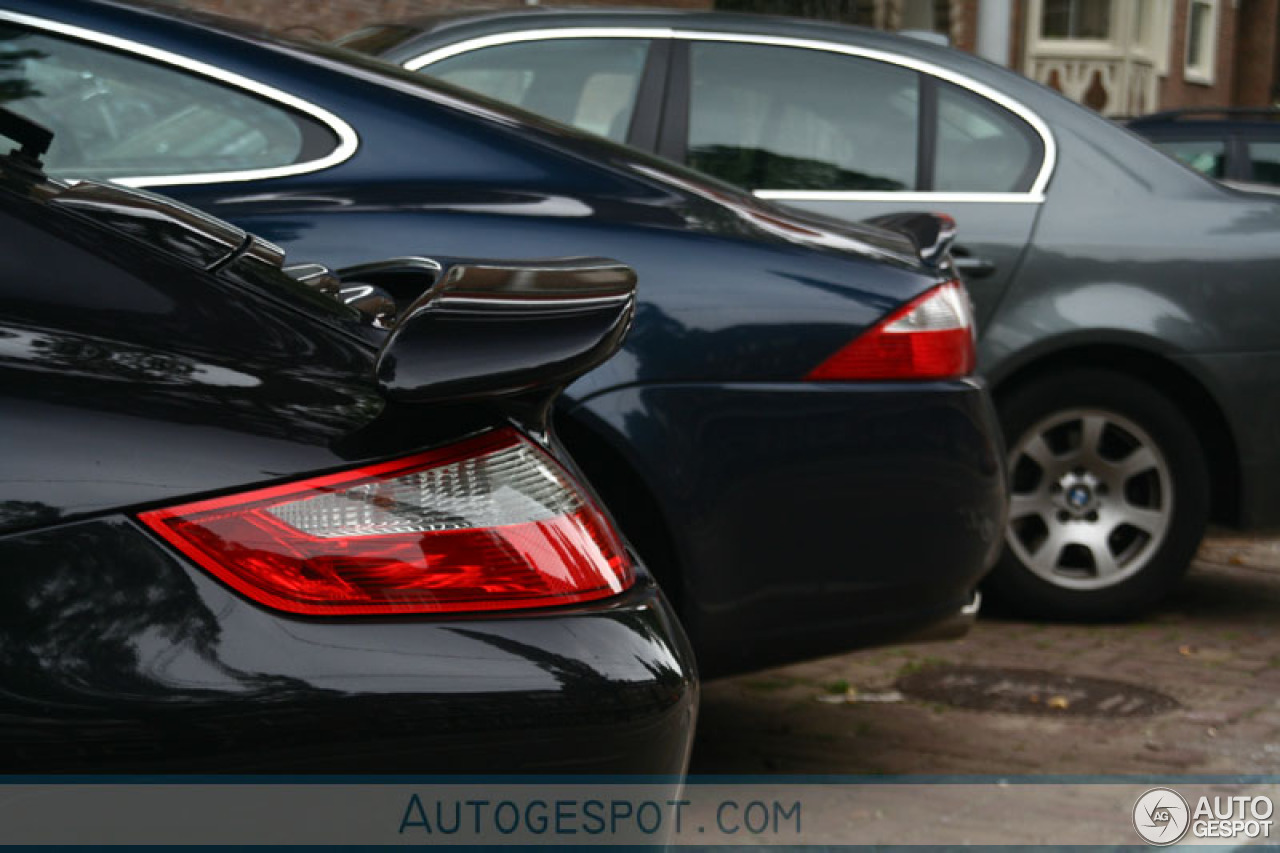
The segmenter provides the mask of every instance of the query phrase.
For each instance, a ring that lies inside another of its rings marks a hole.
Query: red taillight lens
[[[610,524],[551,457],[508,428],[417,456],[291,484],[140,514],[140,520],[192,560],[255,602],[287,612],[314,615],[336,615],[488,611],[560,605],[597,599],[621,592],[633,583],[631,562]]]
[[[976,363],[973,319],[968,295],[961,283],[953,281],[935,287],[890,315],[831,356],[808,374],[807,379],[821,381],[876,380],[919,380],[952,378],[972,374]]]

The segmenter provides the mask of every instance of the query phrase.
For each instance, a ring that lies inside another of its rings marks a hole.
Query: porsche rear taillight
[[[618,594],[633,583],[632,566],[611,525],[553,458],[511,429],[503,429],[421,455],[275,487],[142,513],[140,520],[190,559],[253,601],[287,612],[312,615],[428,614],[521,609],[583,602]]]
[[[968,295],[961,283],[953,281],[935,287],[891,314],[825,360],[808,374],[807,379],[821,381],[882,380],[923,380],[961,377],[973,372],[976,362],[973,317]]]

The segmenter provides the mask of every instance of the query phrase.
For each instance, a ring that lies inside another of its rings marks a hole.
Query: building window
[[[1190,0],[1188,12],[1186,55],[1184,74],[1186,81],[1207,84],[1213,84],[1218,24],[1218,0]]]
[[[1044,0],[1041,22],[1041,37],[1046,39],[1107,40],[1111,36],[1112,5],[1110,0]]]

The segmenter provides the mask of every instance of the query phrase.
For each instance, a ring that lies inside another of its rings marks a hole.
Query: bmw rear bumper
[[[968,379],[928,382],[727,384],[695,383],[631,387],[591,398],[574,411],[620,431],[663,512],[681,568],[680,587],[659,576],[679,600],[681,617],[697,651],[702,675],[712,677],[956,630],[970,620],[962,614],[999,551],[1008,506],[1004,448],[994,409],[982,382]]]

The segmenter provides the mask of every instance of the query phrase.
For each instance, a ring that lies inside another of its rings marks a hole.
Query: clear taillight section
[[[619,593],[633,583],[631,562],[611,525],[554,460],[515,431],[504,429],[413,457],[295,483],[140,514],[140,520],[192,560],[252,600],[283,611],[312,615],[343,615],[488,611],[551,606],[594,600]]]
[[[976,364],[974,321],[968,294],[960,282],[952,281],[935,287],[888,316],[831,356],[807,375],[808,380],[827,381],[878,380],[920,380],[953,378],[972,374]]]

